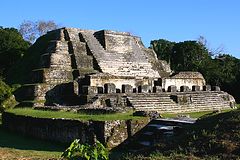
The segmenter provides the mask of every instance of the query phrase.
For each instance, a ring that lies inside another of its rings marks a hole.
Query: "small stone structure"
[[[31,82],[26,82],[27,84],[17,91],[16,96],[22,106],[31,105],[36,108],[40,108],[50,106],[75,106],[87,108],[100,108],[113,107],[132,108],[136,110],[149,110],[163,112],[186,112],[212,110],[230,108],[235,107],[235,101],[233,97],[226,92],[220,91],[220,87],[212,87],[207,85],[204,78],[200,72],[181,72],[177,74],[173,74],[168,63],[162,60],[158,60],[154,51],[143,46],[141,39],[126,32],[120,32],[105,30],[97,31],[72,28],[62,28],[47,33],[44,38],[39,38],[33,47],[41,47],[37,45],[42,43],[46,44],[38,54],[40,58],[38,67],[33,70],[30,78]]]

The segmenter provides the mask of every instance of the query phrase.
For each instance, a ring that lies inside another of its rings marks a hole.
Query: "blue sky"
[[[25,20],[53,20],[62,26],[71,27],[75,27],[85,29],[96,29],[94,30],[106,29],[131,32],[133,34],[141,37],[146,47],[148,47],[151,40],[158,39],[165,39],[178,42],[188,40],[196,40],[200,35],[205,37],[208,41],[210,48],[216,48],[223,45],[226,52],[240,59],[240,0],[153,0],[81,0],[42,0],[38,1],[28,0],[5,0],[1,2],[0,11],[0,25],[4,27],[17,27]]]

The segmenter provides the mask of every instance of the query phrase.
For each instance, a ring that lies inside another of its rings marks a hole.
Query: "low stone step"
[[[148,147],[152,145],[153,144],[149,141],[139,141],[138,143],[144,146],[148,146]]]
[[[171,101],[173,100],[168,97],[167,98],[161,97],[148,97],[140,96],[138,97],[129,97],[129,99],[134,100],[156,100],[169,101],[170,100]]]
[[[153,102],[149,101],[151,102],[138,102],[132,101],[130,102],[134,105],[152,105],[150,106],[155,105],[175,105],[175,103],[173,102],[163,102],[159,101],[161,102],[155,102],[157,101]]]
[[[154,135],[154,132],[144,132],[143,135],[146,136],[150,136]]]
[[[153,107],[153,108],[160,107],[170,107],[168,108],[179,107],[179,108],[181,107],[175,104],[154,104],[156,105],[150,104],[133,104],[133,107],[136,108],[140,108],[140,107],[144,108]]]

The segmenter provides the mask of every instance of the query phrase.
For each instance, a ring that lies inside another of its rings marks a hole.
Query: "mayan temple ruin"
[[[45,44],[38,53],[39,57],[39,63],[36,68],[32,70],[29,81],[18,91],[17,95],[20,105],[24,106],[28,105],[36,108],[49,107],[63,107],[85,109],[122,109],[130,107],[136,110],[166,112],[173,113],[212,110],[219,110],[229,108],[234,108],[235,102],[233,97],[216,86],[211,86],[207,85],[203,76],[197,72],[186,72],[174,73],[166,61],[158,60],[155,52],[151,49],[145,48],[140,38],[132,35],[126,32],[119,32],[107,30],[103,30],[97,31],[72,28],[62,28],[47,33],[44,37],[44,39],[40,37],[34,45]]]

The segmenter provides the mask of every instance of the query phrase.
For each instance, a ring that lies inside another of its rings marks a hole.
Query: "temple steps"
[[[102,46],[93,34],[95,33],[91,31],[85,31],[81,32],[81,33],[87,44],[94,57],[95,57],[99,64],[99,61],[100,63],[103,58],[101,57],[105,57],[104,54],[105,56],[105,52],[103,47]]]
[[[156,111],[163,112],[195,112],[213,110],[219,110],[223,109],[230,108],[230,102],[226,100],[222,97],[225,93],[221,91],[212,92],[204,91],[200,91],[198,92],[178,92],[170,93],[172,92],[156,93],[138,93],[134,95],[129,95],[128,98],[129,102],[131,103],[133,108],[136,110]],[[182,99],[181,98],[182,96],[186,96],[187,101],[183,103],[179,102],[178,103],[178,98]],[[174,96],[174,100],[172,99]]]
[[[133,137],[133,139],[130,144],[129,142],[128,149],[129,147],[132,152],[140,152],[145,149],[153,146],[160,142],[171,140],[184,131],[184,126],[188,126],[191,125],[195,123],[195,119],[154,119]]]
[[[163,95],[159,96],[158,94],[138,94],[136,95],[128,96],[128,99],[132,105],[135,110],[149,110],[147,111],[153,110],[161,112],[164,111],[170,111],[174,109],[175,110],[181,110],[180,106],[179,106],[171,99],[169,95]]]
[[[100,43],[94,35],[94,31],[82,31],[81,33],[87,44],[90,51],[97,61],[102,71],[113,75],[122,76],[144,76],[148,75],[150,77],[159,77],[159,76],[158,72],[153,70],[152,67],[151,63],[148,62],[148,59],[144,52],[140,49],[140,46],[137,46],[136,42],[132,41],[131,45],[135,51],[131,53],[126,53],[110,52],[104,49]]]

